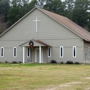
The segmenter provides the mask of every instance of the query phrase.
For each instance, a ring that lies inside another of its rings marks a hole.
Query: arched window
[[[13,49],[13,57],[16,58],[17,56],[17,48],[15,46]]]
[[[27,57],[30,57],[30,48],[27,48],[28,53],[27,51]]]
[[[51,48],[49,46],[48,51],[48,57],[51,57]]]
[[[4,57],[4,47],[1,47],[1,57]]]
[[[64,56],[64,47],[62,46],[60,46],[60,57],[63,58]]]
[[[76,46],[73,46],[72,54],[73,58],[76,58],[77,56],[77,50]]]

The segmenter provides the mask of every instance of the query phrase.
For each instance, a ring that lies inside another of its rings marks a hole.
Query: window
[[[49,46],[48,51],[48,57],[51,57],[51,48]]]
[[[30,48],[27,48],[28,52],[27,50],[27,57],[30,57]]]
[[[76,46],[73,46],[73,48],[72,52],[73,58],[76,58],[77,54],[77,50]]]
[[[1,57],[4,57],[4,47],[1,47]]]
[[[13,57],[16,58],[17,56],[17,48],[15,46],[13,49]]]
[[[62,46],[60,46],[60,57],[63,58],[64,56],[64,47]]]

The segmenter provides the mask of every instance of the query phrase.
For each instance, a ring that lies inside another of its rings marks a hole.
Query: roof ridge
[[[54,14],[62,17],[66,17],[59,14],[46,10],[46,9],[39,8],[37,9],[41,10]]]
[[[44,9],[38,8],[39,10],[46,14],[59,23],[74,33],[80,37],[87,41],[90,41],[90,32],[89,32],[85,29],[74,22],[66,17],[52,12],[48,11]],[[69,20],[70,23],[68,23]]]
[[[40,10],[40,11],[48,16],[63,26],[68,29],[72,32],[76,34],[78,36],[85,40],[90,42],[90,33],[80,26],[76,24],[76,23],[64,16],[51,12],[44,9],[37,7],[35,7],[31,10],[21,18],[15,23],[5,31],[0,35],[0,37],[3,35],[12,28],[18,23],[22,20],[32,12],[36,9]],[[68,24],[68,22],[69,22],[69,23]]]

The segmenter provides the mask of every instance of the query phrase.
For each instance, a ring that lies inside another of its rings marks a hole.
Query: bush
[[[20,60],[19,63],[22,63]]]
[[[79,62],[75,62],[75,64],[81,64]]]
[[[12,61],[13,64],[17,64],[19,62],[15,61]]]
[[[51,60],[50,63],[58,63],[54,60]]]
[[[64,64],[63,60],[62,62],[61,60],[60,64]]]
[[[69,60],[71,61],[67,61],[66,64],[74,64],[73,61]]]
[[[8,61],[5,61],[5,63],[8,63]]]

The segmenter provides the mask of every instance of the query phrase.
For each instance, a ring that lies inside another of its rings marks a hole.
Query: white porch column
[[[25,47],[23,45],[23,63],[25,63]]]
[[[39,63],[42,63],[41,58],[41,46],[39,46]]]

